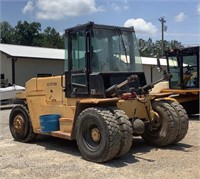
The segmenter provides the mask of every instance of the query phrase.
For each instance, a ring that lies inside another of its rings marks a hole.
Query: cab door
[[[88,72],[87,68],[88,64],[87,56],[87,39],[85,30],[81,30],[83,31],[74,32],[70,34],[68,45],[68,54],[69,52],[68,59],[68,68],[67,77],[68,85],[67,96],[70,97],[80,97],[89,96],[88,77]]]

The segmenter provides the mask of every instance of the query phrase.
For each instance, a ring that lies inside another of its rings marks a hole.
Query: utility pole
[[[166,31],[166,26],[164,26],[164,23],[167,21],[163,18],[165,17],[160,17],[162,18],[159,18],[160,23],[161,21],[161,27],[162,41],[161,39],[162,43],[162,47],[161,52],[162,50],[162,57],[164,54],[164,46],[165,48],[164,41],[164,31]]]

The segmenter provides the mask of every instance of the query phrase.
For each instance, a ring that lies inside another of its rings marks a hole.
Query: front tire
[[[90,161],[97,162],[105,162],[110,160],[116,156],[119,150],[120,144],[120,140],[121,138],[118,124],[113,115],[109,110],[102,108],[88,108],[84,110],[83,110],[78,117],[76,124],[75,129],[77,144],[82,155],[85,159]]]
[[[148,124],[146,125],[144,135],[143,133],[142,137],[145,141],[151,145],[160,146],[158,147],[163,147],[173,143],[175,140],[177,136],[179,127],[179,123],[178,116],[176,112],[173,107],[172,107],[165,101],[161,101],[157,102],[153,102],[153,104],[152,106],[155,112],[156,111],[158,113],[159,117],[160,118],[156,121],[152,122],[152,121]]]
[[[111,111],[114,115],[117,122],[119,126],[120,130],[121,139],[120,144],[120,148],[116,157],[119,157],[125,155],[130,149],[132,145],[133,135],[133,131],[131,122],[130,122],[128,117],[125,113],[125,112],[115,107],[113,107],[112,106]]]
[[[30,119],[30,117],[28,111],[25,107],[26,106],[20,105],[16,105],[12,110],[10,114],[9,121],[9,125],[10,131],[14,139],[20,142],[25,142],[25,143],[33,141],[37,136],[33,131],[32,125]]]
[[[185,109],[183,108],[184,107],[177,102],[171,101],[168,103],[173,107],[177,114],[179,118],[179,124],[178,133],[176,137],[176,138],[173,143],[175,144],[182,140],[186,135],[188,130],[189,123],[188,116]]]

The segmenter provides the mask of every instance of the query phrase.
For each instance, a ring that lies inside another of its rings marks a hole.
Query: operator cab
[[[167,51],[166,53],[168,70],[173,76],[170,80],[169,84],[171,89],[190,89],[199,88],[199,54],[200,52],[199,47],[186,47],[188,48],[180,49],[176,49],[173,51]]]
[[[66,44],[65,74],[66,97],[109,97],[106,93],[106,89],[127,79],[131,75],[136,75],[138,76],[137,80],[126,85],[122,90],[127,91],[131,88],[138,88],[146,84],[145,75],[144,77],[143,69],[140,56],[137,47],[135,33],[133,28],[118,27],[114,26],[99,25],[89,22],[89,23],[65,30]]]

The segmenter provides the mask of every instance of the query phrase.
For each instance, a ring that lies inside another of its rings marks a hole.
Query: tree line
[[[42,31],[41,25],[39,22],[35,22],[29,23],[27,21],[21,22],[23,21],[18,21],[17,25],[13,28],[8,22],[4,21],[0,23],[1,35],[1,43],[9,44],[22,45],[31,46],[44,47],[53,48],[64,49],[64,36],[55,30],[55,28],[49,27],[48,27]]]
[[[163,56],[162,51],[162,41],[160,40],[156,40],[158,41],[153,42],[151,38],[147,39],[149,40],[139,39],[138,40],[138,46],[140,51],[140,55],[144,57],[156,57],[160,56],[159,57]],[[164,50],[172,50],[177,48],[181,48],[185,47],[181,44],[181,42],[176,41],[178,40],[174,40],[168,41],[164,40]]]
[[[48,27],[42,31],[41,24],[38,22],[33,22],[29,23],[26,21],[18,21],[16,26],[12,27],[7,21],[0,22],[1,36],[0,42],[2,43],[9,44],[22,45],[33,46],[42,47],[53,48],[64,49],[64,35],[62,35],[58,32],[57,32],[55,28],[49,27]],[[140,39],[138,39],[138,45],[141,56],[147,57],[151,57],[162,56],[161,51],[162,41],[155,41],[154,43],[150,37],[148,40]],[[171,49],[183,47],[181,43],[176,40],[168,41],[164,41],[165,46],[165,50],[170,48]]]

